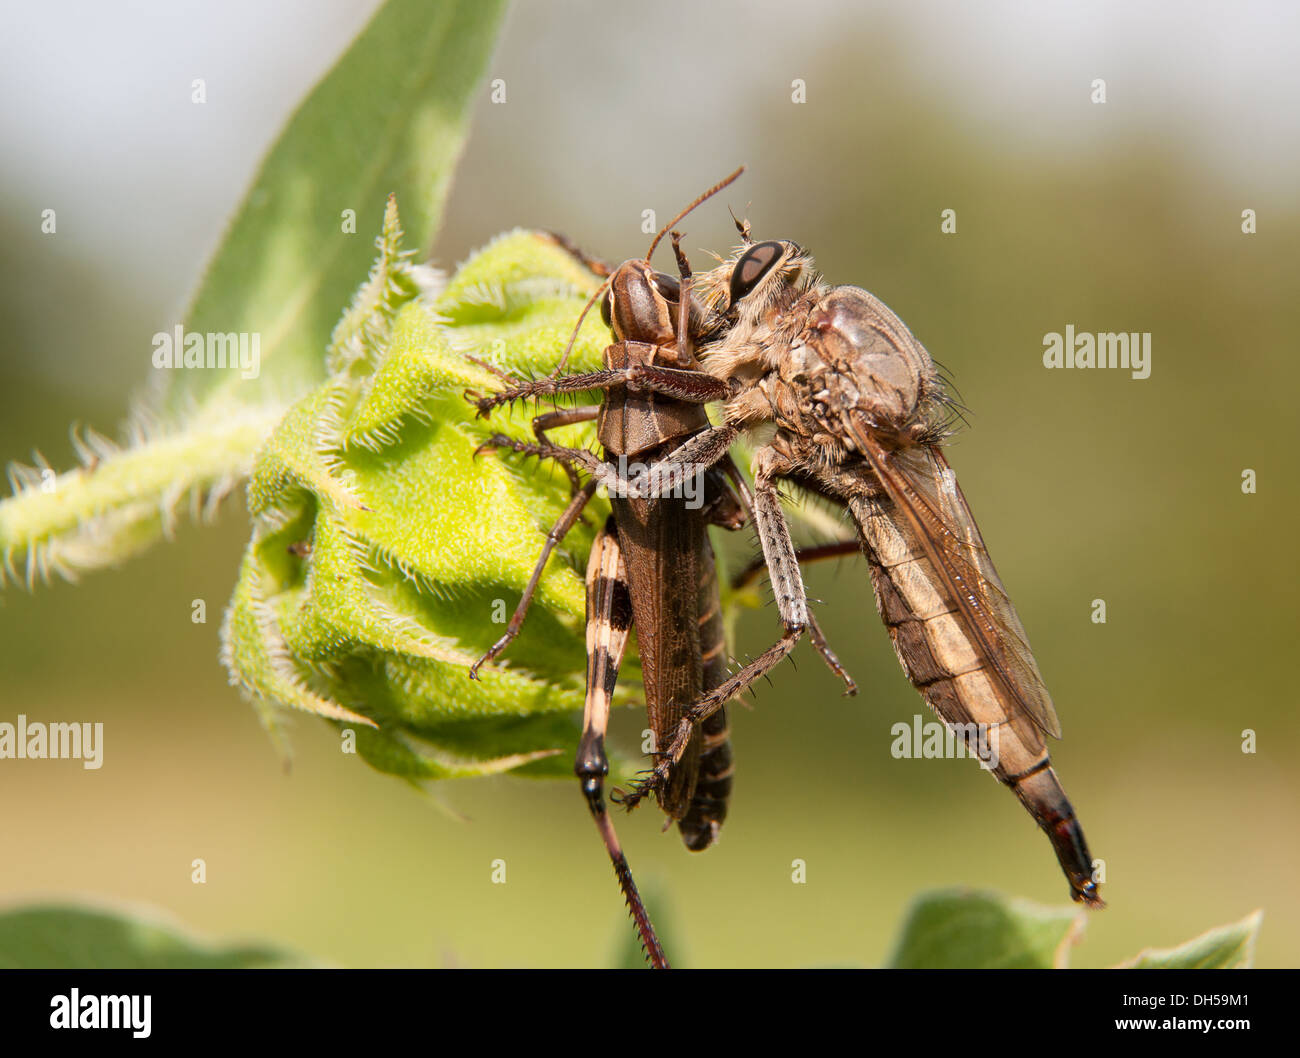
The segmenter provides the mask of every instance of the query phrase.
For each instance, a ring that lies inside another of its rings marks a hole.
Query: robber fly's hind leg
[[[583,509],[595,493],[597,482],[593,479],[575,493],[558,520],[548,533],[541,553],[514,613],[511,618],[504,633],[481,658],[471,666],[469,673],[470,679],[477,679],[479,668],[497,657],[519,633],[536,589],[552,552],[576,522]]]
[[[653,968],[668,968],[668,963],[640,897],[605,803],[603,788],[609,768],[604,746],[611,701],[632,623],[631,599],[614,521],[612,516],[594,542],[587,570],[587,682],[583,731],[574,767],[590,811],[608,853],[646,955]]]
[[[781,507],[773,472],[774,453],[764,448],[756,457],[754,493],[750,501],[754,521],[768,566],[779,614],[784,630],[781,639],[723,683],[685,710],[673,738],[658,758],[652,775],[624,796],[623,802],[630,810],[649,792],[660,787],[687,747],[695,726],[716,712],[726,701],[745,690],[765,675],[789,654],[810,625],[806,596],[794,548]]]
[[[835,542],[796,550],[796,557],[801,566],[813,562],[827,559],[860,554],[862,545],[855,539]],[[754,583],[767,568],[765,560],[760,556],[738,572],[731,580],[731,591],[739,591]]]
[[[844,696],[853,696],[857,695],[857,685],[831,648],[813,613],[809,611],[808,615],[810,640],[829,668],[845,685]]]

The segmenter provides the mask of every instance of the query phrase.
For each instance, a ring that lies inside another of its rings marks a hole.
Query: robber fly
[[[652,777],[626,799],[632,803],[666,776],[692,728],[788,654],[809,623],[799,563],[780,506],[777,483],[786,481],[848,509],[859,538],[815,549],[820,557],[861,549],[869,565],[877,605],[905,674],[944,722],[958,731],[972,750],[992,764],[988,740],[996,740],[995,777],[1012,789],[1050,839],[1076,901],[1101,908],[1091,857],[1081,828],[1051,765],[1045,738],[1060,736],[1059,722],[1018,616],[1002,585],[969,507],[942,450],[954,406],[928,353],[891,309],[860,287],[827,285],[815,271],[812,257],[791,241],[750,242],[748,224],[738,224],[745,242],[723,265],[696,280],[705,307],[726,321],[716,337],[699,349],[704,371],[729,385],[724,425],[690,441],[696,460],[729,446],[741,430],[767,424],[776,431],[754,456],[754,516],[785,633],[762,657],[689,708]]]
[[[478,665],[498,656],[518,631],[548,556],[601,484],[608,488],[613,513],[593,545],[587,572],[587,691],[583,733],[575,767],[652,965],[668,966],[637,893],[602,796],[608,765],[603,745],[611,698],[630,629],[636,629],[649,723],[659,745],[678,732],[686,708],[725,680],[727,665],[717,578],[707,527],[741,528],[747,519],[748,489],[724,449],[697,471],[677,458],[692,439],[710,431],[703,405],[726,397],[727,384],[696,370],[694,343],[714,336],[722,320],[704,311],[690,292],[691,270],[673,232],[679,278],[656,272],[649,263],[657,244],[686,213],[741,175],[739,170],[699,198],[658,234],[645,258],[624,262],[597,291],[603,318],[616,340],[605,349],[605,370],[581,375],[561,375],[568,351],[553,376],[526,382],[506,376],[507,389],[487,397],[473,396],[481,414],[520,399],[596,390],[605,393],[602,405],[549,413],[534,420],[535,445],[495,435],[488,445],[550,458],[591,475],[584,486],[574,477],[575,497],[550,535],[521,603],[504,634]],[[726,713],[720,708],[689,729],[655,793],[663,812],[676,823],[686,846],[698,852],[713,844],[725,817],[733,770]],[[595,419],[604,457],[551,444],[544,435],[555,426]],[[630,458],[657,480],[673,467],[677,486],[695,481],[694,497],[628,487]]]

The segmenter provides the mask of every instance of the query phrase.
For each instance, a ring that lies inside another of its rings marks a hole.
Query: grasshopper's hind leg
[[[604,743],[611,702],[632,623],[631,601],[615,524],[612,516],[594,542],[587,570],[587,683],[583,730],[574,769],[579,778],[590,811],[607,850],[646,955],[653,968],[668,968],[668,963],[640,897],[605,802],[603,788],[609,768]]]

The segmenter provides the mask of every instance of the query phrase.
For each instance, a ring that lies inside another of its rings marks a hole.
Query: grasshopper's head
[[[621,264],[613,274],[601,306],[602,319],[610,327],[616,341],[632,341],[664,346],[675,344],[677,309],[680,298],[680,285],[676,278],[657,271],[643,259],[632,259]]]
[[[691,360],[689,353],[680,353],[681,337],[678,332],[680,318],[681,284],[678,278],[655,270],[644,258],[625,261],[614,273],[601,304],[602,318],[613,333],[615,342],[637,342],[658,347],[662,351],[655,357],[665,366],[687,366]],[[689,336],[688,349],[713,335],[721,327],[722,320],[708,309],[691,293],[686,317]]]

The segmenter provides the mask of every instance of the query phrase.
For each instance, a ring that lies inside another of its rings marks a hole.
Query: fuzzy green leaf
[[[463,143],[470,109],[504,9],[503,0],[389,0],[295,113],[264,162],[208,271],[184,323],[192,332],[247,332],[261,334],[261,374],[250,382],[233,373],[179,371],[170,373],[166,408],[183,414],[192,399],[204,404],[223,391],[238,404],[248,404],[252,390],[292,398],[323,378],[322,348],[372,256],[369,235],[380,227],[385,196],[395,194],[402,205],[404,225],[413,246],[428,247],[433,240]],[[355,213],[351,232],[344,231],[345,210]]]
[[[992,893],[952,890],[923,894],[911,906],[898,945],[888,965],[895,968],[1062,968],[1067,965],[1069,949],[1083,929],[1084,913],[1070,908],[1049,907]]]
[[[1145,949],[1136,956],[1120,964],[1120,968],[1230,969],[1249,968],[1253,963],[1255,946],[1262,920],[1263,911],[1257,910],[1239,921],[1210,930],[1183,944],[1171,949]]]

